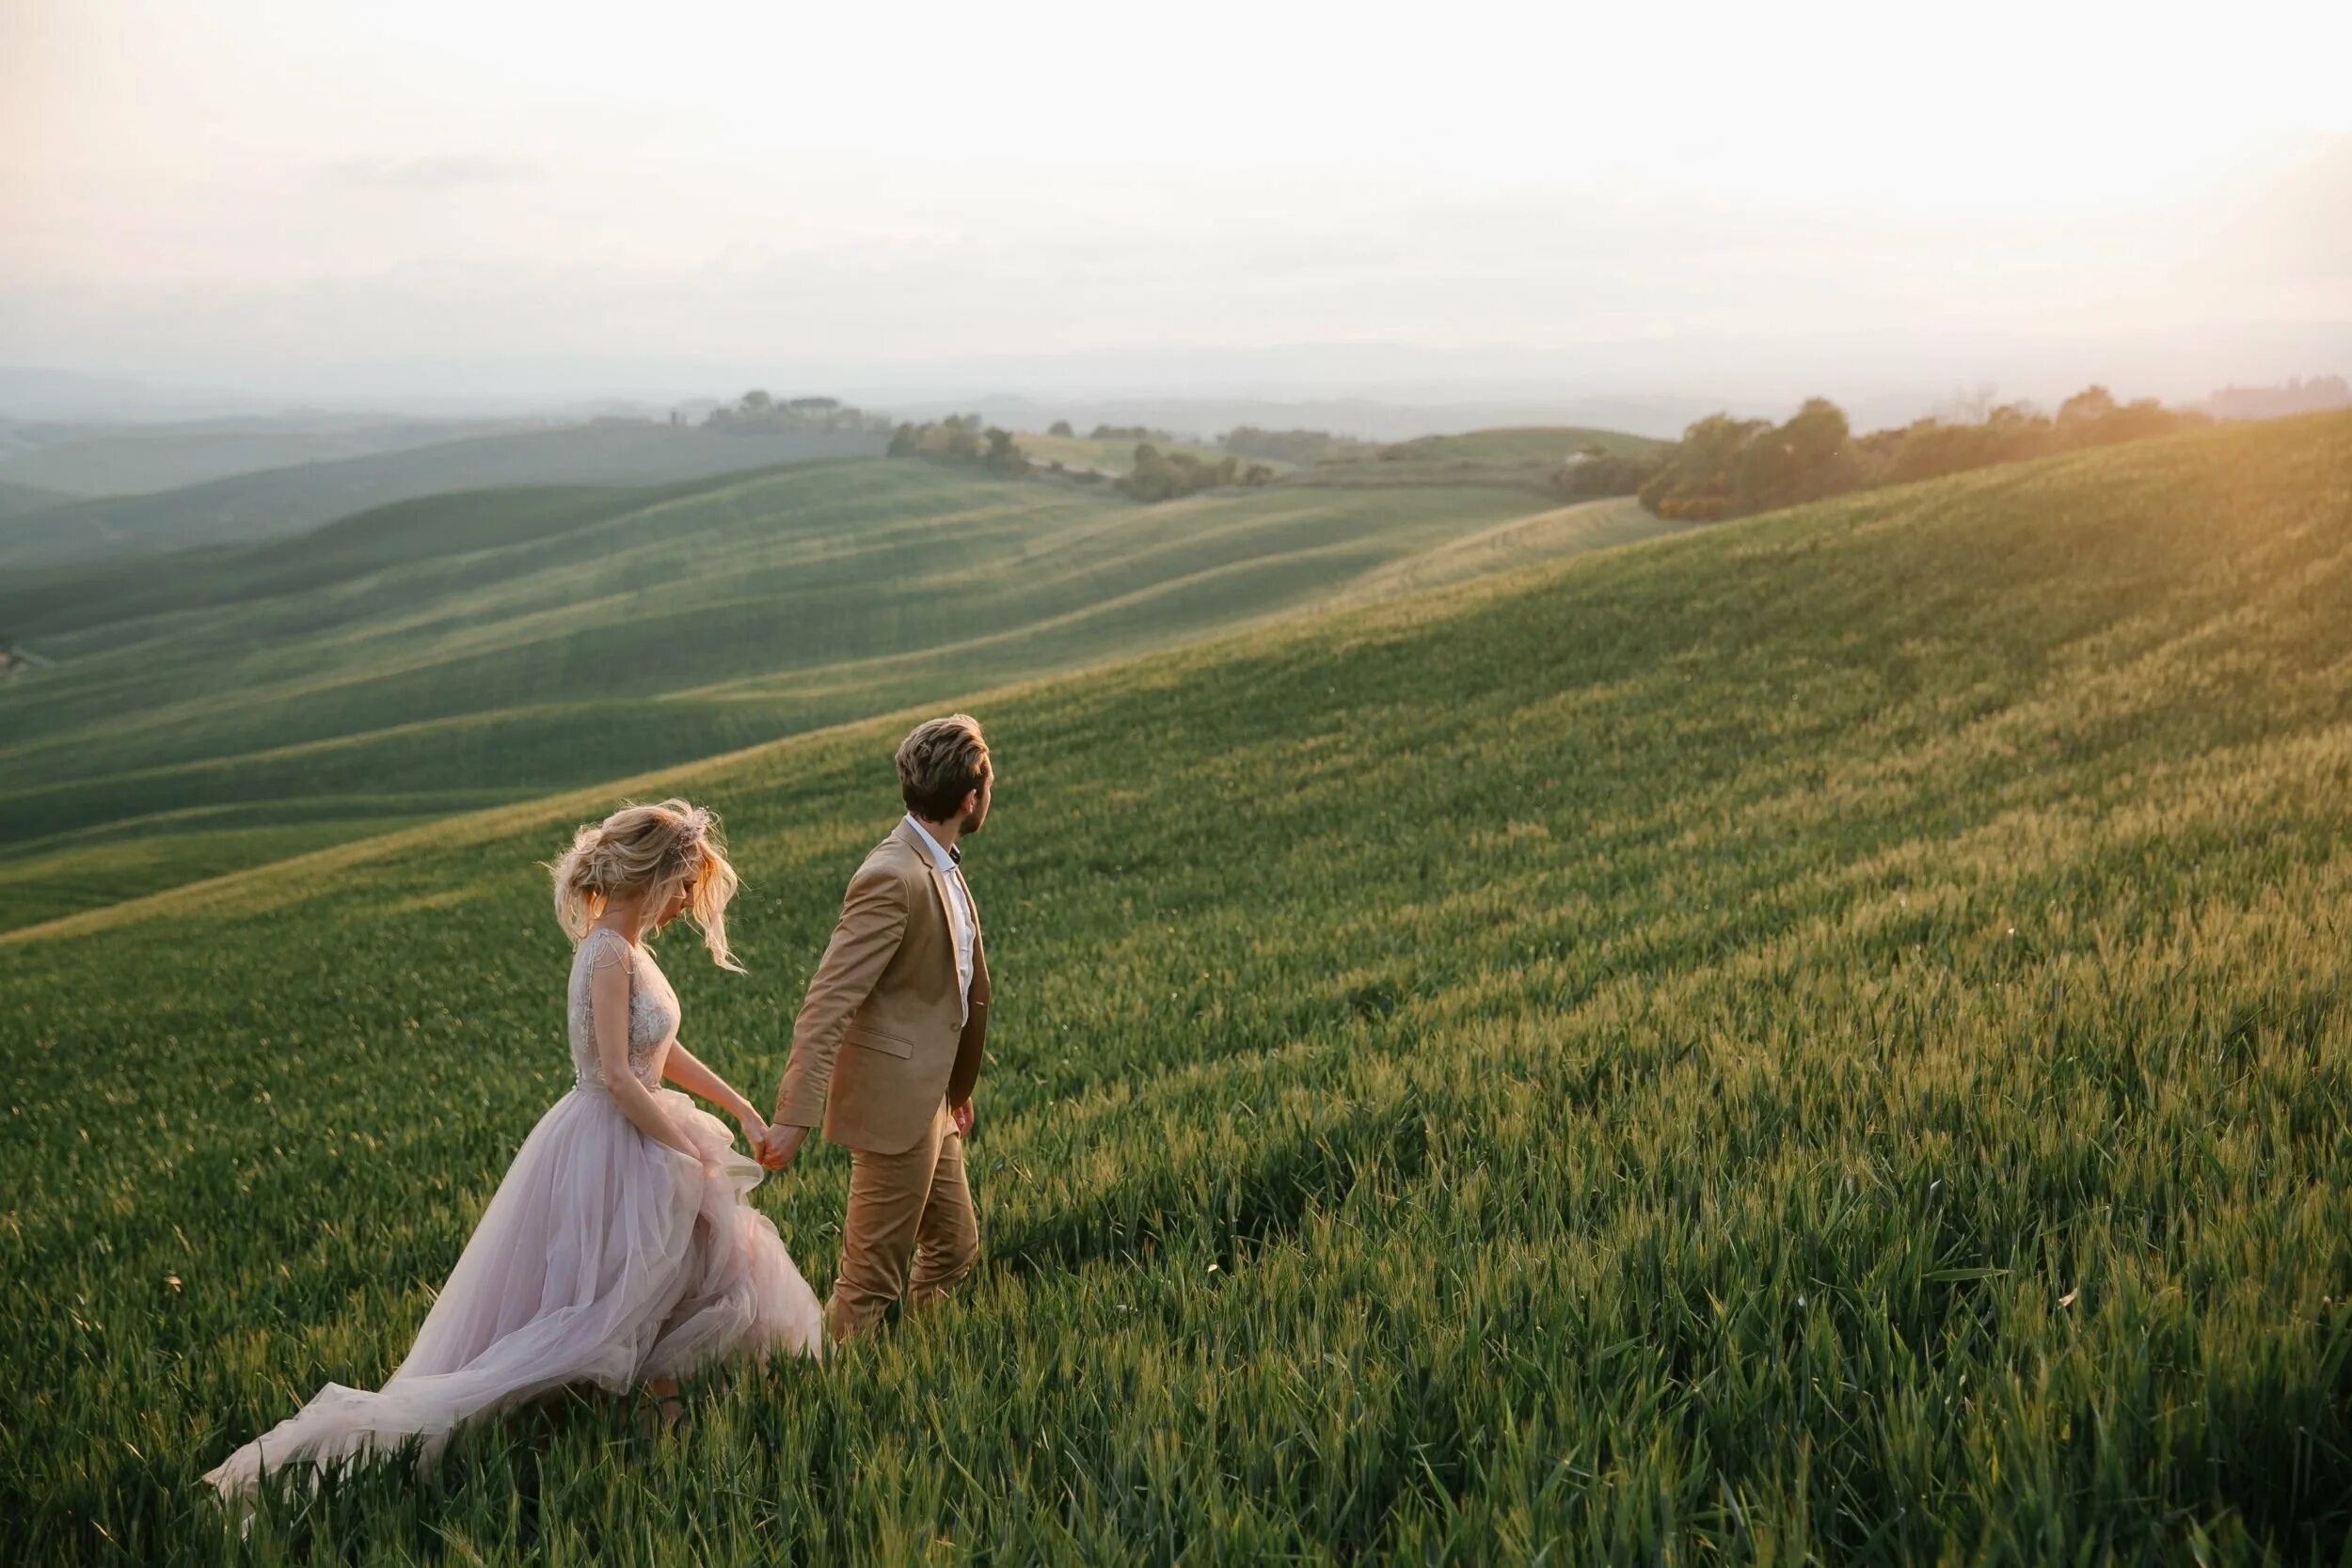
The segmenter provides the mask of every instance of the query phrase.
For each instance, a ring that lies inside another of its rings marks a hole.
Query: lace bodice
[[[681,1013],[676,996],[651,956],[607,927],[592,928],[576,952],[568,988],[567,1030],[576,1083],[601,1087],[607,1083],[598,1058],[591,1000],[591,975],[595,971],[619,962],[629,965],[629,1059],[633,1074],[649,1088],[659,1086],[668,1047],[675,1038]]]

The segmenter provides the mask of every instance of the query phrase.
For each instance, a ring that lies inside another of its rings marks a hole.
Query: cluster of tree
[[[2065,401],[2053,419],[2023,404],[1993,407],[1981,422],[1959,423],[1931,419],[1855,437],[1842,410],[1826,399],[1810,399],[1785,423],[1716,415],[1693,423],[1637,490],[1643,505],[1661,518],[1705,521],[1737,517],[1838,494],[2169,433],[2211,421],[2204,414],[2169,409],[2153,398],[2120,404],[2105,388],[2093,387]],[[1568,486],[1584,463],[1564,468],[1556,483]]]
[[[1098,423],[1089,434],[1089,439],[1172,440],[1173,436],[1166,432],[1153,430],[1144,426],[1116,426]],[[1070,420],[1064,419],[1053,421],[1045,434],[1056,437],[1075,438],[1076,433]]]
[[[1229,455],[1213,463],[1182,451],[1165,451],[1146,440],[1136,446],[1132,469],[1118,481],[1115,487],[1121,493],[1140,501],[1152,502],[1174,499],[1209,489],[1240,484],[1255,486],[1271,483],[1276,472],[1264,464],[1250,464],[1245,470],[1236,457]]]
[[[1360,455],[1371,443],[1321,431],[1301,429],[1277,431],[1244,425],[1235,427],[1222,437],[1221,446],[1239,456],[1304,466],[1319,462]]]
[[[1854,488],[1854,451],[1846,416],[1834,403],[1812,398],[1784,425],[1715,414],[1693,423],[1638,493],[1645,507],[1661,517],[1706,521],[1746,515]]]
[[[893,457],[916,456],[943,462],[973,466],[1002,477],[1016,478],[1031,474],[1033,466],[1009,431],[986,425],[978,415],[952,415],[942,420],[923,423],[902,422],[894,428],[886,451]]]
[[[2279,387],[2249,388],[2227,387],[2210,395],[2205,407],[2217,418],[2227,420],[2257,420],[2352,407],[2352,386],[2341,375],[2322,375],[2307,379],[2296,377]]]
[[[710,411],[704,421],[707,428],[728,433],[770,433],[779,431],[880,432],[892,428],[886,416],[870,414],[833,397],[814,396],[778,401],[764,389],[755,388],[743,394],[733,406],[723,405]]]

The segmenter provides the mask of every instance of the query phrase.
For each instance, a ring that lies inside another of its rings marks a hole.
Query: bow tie
[[[946,849],[952,865],[960,867],[961,860],[960,847],[950,846]]]

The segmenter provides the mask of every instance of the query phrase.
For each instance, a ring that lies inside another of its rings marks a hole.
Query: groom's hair
[[[898,749],[896,762],[903,801],[920,819],[942,822],[956,813],[965,794],[980,787],[990,771],[989,751],[977,719],[959,713],[925,721],[908,735]]]

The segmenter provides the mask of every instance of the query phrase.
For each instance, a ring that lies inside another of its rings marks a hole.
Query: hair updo
[[[688,878],[688,910],[716,964],[740,974],[725,933],[725,908],[739,887],[739,878],[726,856],[714,814],[674,798],[653,805],[626,805],[600,822],[579,827],[571,844],[552,865],[554,908],[559,923],[576,943],[585,937],[594,920],[611,901],[662,886],[679,874]]]

